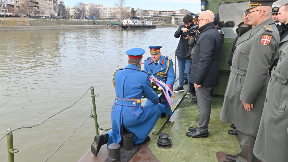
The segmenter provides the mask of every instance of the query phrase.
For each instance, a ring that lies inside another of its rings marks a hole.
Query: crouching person
[[[151,86],[151,82],[147,73],[138,69],[141,67],[142,60],[142,56],[145,51],[141,48],[134,48],[127,51],[126,52],[129,58],[128,65],[125,69],[120,69],[114,73],[114,76],[112,81],[115,87],[116,95],[115,101],[111,111],[111,115],[112,131],[111,131],[104,135],[95,136],[94,141],[97,145],[92,145],[91,150],[96,157],[102,145],[106,144],[119,143],[121,142],[123,134],[123,130],[133,133],[133,141],[134,145],[142,144],[148,142],[150,139],[148,135],[154,126],[161,113],[164,111],[165,106],[159,103],[159,99],[157,95],[153,90]],[[144,92],[147,99],[151,101],[151,104],[141,107],[141,99]]]

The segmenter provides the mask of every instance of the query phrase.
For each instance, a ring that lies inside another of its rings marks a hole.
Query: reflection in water
[[[0,32],[1,41],[0,46],[0,115],[2,122],[0,126],[0,136],[4,135],[8,128],[17,128],[23,126],[31,126],[40,122],[57,112],[71,105],[84,94],[90,86],[95,86],[95,93],[99,94],[96,100],[99,125],[104,128],[110,128],[110,109],[113,103],[115,92],[111,80],[114,71],[127,65],[127,56],[124,52],[131,48],[138,47],[146,50],[144,58],[150,55],[148,47],[152,45],[160,45],[164,47],[161,50],[163,56],[171,56],[174,61],[174,55],[179,39],[174,38],[174,32],[178,29],[174,28],[164,28],[151,30],[120,31],[111,29],[95,30],[49,31]],[[91,99],[89,91],[77,104],[68,110],[54,117],[50,120],[32,129],[24,129],[14,132],[14,147],[20,150],[19,154],[15,154],[15,161],[44,161],[91,113]],[[95,135],[94,119],[89,119],[49,161],[76,161],[89,149]],[[6,139],[0,140],[0,161],[7,161]]]

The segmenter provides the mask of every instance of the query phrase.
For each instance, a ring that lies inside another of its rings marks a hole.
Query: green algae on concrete
[[[186,98],[182,101],[173,115],[160,132],[169,134],[169,137],[172,141],[172,147],[168,149],[165,149],[157,147],[157,139],[159,138],[159,134],[157,135],[150,133],[151,141],[147,144],[153,153],[160,161],[183,162],[199,161],[204,162],[217,162],[216,153],[220,151],[225,152],[229,154],[236,154],[239,149],[239,144],[235,136],[230,135],[226,132],[231,129],[227,123],[222,123],[219,116],[222,106],[223,101],[223,97],[212,97],[211,103],[212,107],[212,110],[210,118],[209,131],[209,138],[192,138],[186,136],[187,129],[191,126],[196,127],[198,122],[198,116],[199,112],[198,109],[197,104],[190,103],[190,99]]]

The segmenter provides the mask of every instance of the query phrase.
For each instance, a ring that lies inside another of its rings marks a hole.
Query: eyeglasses
[[[261,10],[257,10],[253,11],[249,12],[251,11],[245,11],[245,14],[249,15],[254,12],[260,11]],[[264,10],[263,12],[265,12]]]
[[[205,20],[203,19],[198,19],[197,22],[200,22],[200,20]]]

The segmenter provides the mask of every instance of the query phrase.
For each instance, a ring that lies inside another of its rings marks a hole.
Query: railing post
[[[93,115],[95,123],[96,135],[99,135],[98,128],[97,118],[96,109],[95,98],[94,91],[94,87],[92,87],[91,90],[91,94],[93,107],[94,117]]]
[[[14,158],[13,147],[13,135],[11,131],[11,128],[10,128],[6,131],[11,133],[7,134],[7,143],[8,157],[8,162],[14,162]]]

